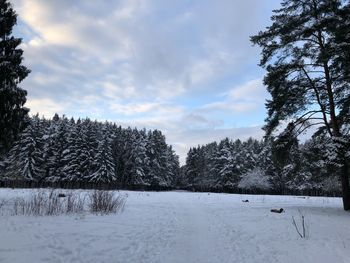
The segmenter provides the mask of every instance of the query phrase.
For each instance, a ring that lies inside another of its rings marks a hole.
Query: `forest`
[[[93,121],[86,119],[75,119],[56,115],[51,120],[34,116],[28,119],[29,123],[1,162],[1,184],[8,186],[41,186],[70,187],[122,189],[157,190],[184,189],[198,191],[251,193],[330,195],[340,195],[340,184],[335,174],[339,173],[339,168],[329,148],[330,139],[326,137],[315,137],[300,144],[297,139],[285,141],[282,148],[281,141],[249,139],[245,141],[225,139],[189,149],[185,164],[180,168],[179,159],[170,145],[166,143],[165,136],[158,130],[151,131],[128,128],[123,128],[114,123]],[[325,154],[329,150],[329,155]]]
[[[179,161],[171,146],[166,144],[164,135],[158,130],[150,131],[127,128],[127,129],[108,122],[103,123],[86,119],[75,120],[55,115],[51,121],[37,116],[30,118],[28,124],[6,156],[1,164],[1,180],[4,185],[74,187],[99,187],[115,189],[152,189],[157,190],[173,188],[179,172]]]
[[[12,36],[13,27],[17,24],[17,15],[8,1],[1,1],[0,52],[0,181],[2,186],[20,186],[99,187],[119,189],[143,189],[147,190],[184,189],[199,191],[211,191],[292,194],[305,193],[319,195],[343,195],[344,210],[350,210],[349,160],[350,154],[350,114],[349,110],[350,100],[349,30],[350,4],[345,1],[303,1],[285,0],[271,18],[272,25],[250,37],[251,43],[261,48],[261,59],[259,64],[266,72],[262,82],[271,96],[266,102],[267,116],[263,128],[265,135],[262,140],[251,139],[243,141],[230,138],[189,149],[184,166],[180,167],[179,159],[161,131],[122,127],[116,123],[93,121],[87,118],[74,120],[57,114],[50,120],[29,113],[29,109],[25,107],[27,91],[18,86],[31,72],[23,63],[22,39]],[[311,128],[314,132],[308,140],[300,141],[300,136]]]

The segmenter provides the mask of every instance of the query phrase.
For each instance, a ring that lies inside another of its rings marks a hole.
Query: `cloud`
[[[202,3],[164,3],[160,1],[117,1],[113,2],[103,1],[97,5],[84,1],[72,1],[16,0],[15,4],[22,22],[34,32],[32,38],[27,41],[24,47],[26,56],[31,64],[35,63],[69,75],[75,74],[75,78],[81,78],[82,73],[91,75],[91,80],[97,75],[94,71],[115,76],[114,83],[118,87],[133,86],[140,95],[151,93],[158,98],[167,98],[182,95],[191,90],[212,90],[214,82],[228,74],[232,75],[240,67],[244,66],[243,60],[253,56],[248,36],[257,29],[255,18],[246,19],[247,13],[252,14],[256,13],[261,3],[251,0],[244,4],[236,1],[224,1],[219,5],[206,1]],[[177,11],[168,11],[170,7]],[[165,18],[163,12],[169,12]]]
[[[64,114],[65,108],[66,108],[64,104],[58,103],[50,99],[46,98],[42,98],[42,99],[29,99],[25,106],[30,108],[30,110],[31,114],[35,115],[35,114],[39,113],[40,116],[44,116],[48,118],[49,118],[53,117],[55,113],[62,114]]]
[[[243,100],[248,101],[261,102],[261,101],[266,99],[267,95],[266,88],[263,86],[262,79],[258,79],[252,80],[247,82],[240,86],[235,87],[227,92],[225,95],[227,95],[230,100],[237,101],[241,101]]]
[[[244,112],[248,112],[256,109],[257,105],[255,103],[247,102],[238,102],[226,100],[225,101],[215,102],[204,105],[204,106],[200,108],[205,111],[226,111],[238,113]]]
[[[181,112],[181,108],[173,105],[162,104],[158,103],[147,103],[149,102],[144,103],[140,102],[141,103],[133,103],[125,104],[111,103],[110,108],[112,111],[126,115],[130,115],[143,114],[147,113],[159,116],[165,116],[169,117],[169,115],[173,114],[177,114]]]
[[[258,79],[251,80],[241,85],[235,87],[225,92],[220,95],[221,100],[212,102],[207,104],[203,105],[199,110],[206,112],[210,111],[219,112],[231,112],[236,114],[241,113],[251,113],[257,110],[261,110],[263,108],[265,100],[268,98],[268,94],[265,87],[264,87],[260,78]]]
[[[20,86],[28,90],[28,105],[33,113],[38,112],[49,117],[56,112],[76,117],[87,117],[111,120],[126,125],[162,129],[169,137],[167,141],[185,148],[194,141],[201,142],[217,138],[216,134],[225,134],[236,127],[257,125],[263,123],[264,100],[267,96],[261,84],[261,71],[257,70],[259,50],[249,42],[249,36],[265,26],[271,11],[278,3],[273,0],[260,1],[256,0],[239,1],[223,0],[216,2],[208,0],[199,1],[127,0],[76,1],[64,0],[58,1],[36,0],[13,0],[14,6],[19,16],[19,24],[15,33],[23,37],[24,63],[33,71]],[[193,139],[187,141],[186,135]],[[192,138],[195,133],[198,138]]]

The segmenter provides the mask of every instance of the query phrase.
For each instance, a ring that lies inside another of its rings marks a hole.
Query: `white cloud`
[[[266,99],[268,98],[268,94],[265,87],[263,85],[261,79],[254,79],[256,80],[251,80],[243,84],[244,85],[237,86],[221,94],[222,100],[216,101],[203,105],[199,110],[206,111],[230,111],[234,113],[250,113],[254,111],[262,108]]]
[[[260,1],[256,0],[239,1],[223,0],[216,2],[208,0],[199,1],[125,0],[112,1],[106,0],[99,1],[69,0],[52,1],[42,0],[14,0],[14,6],[19,15],[21,31],[25,35],[23,44],[25,63],[33,71],[21,86],[29,91],[28,105],[32,113],[38,112],[49,117],[56,112],[70,116],[78,116],[112,120],[127,125],[161,129],[169,136],[168,141],[177,145],[179,149],[184,149],[195,142],[202,143],[219,138],[217,134],[228,134],[232,125],[230,118],[237,118],[237,125],[241,126],[239,116],[249,120],[248,114],[254,114],[262,109],[266,95],[259,78],[262,74],[251,67],[258,62],[258,49],[251,47],[248,37],[262,28],[270,12],[277,3],[273,0]],[[270,10],[266,17],[260,14],[265,10]],[[252,79],[240,86],[246,79]],[[238,133],[232,131],[232,136]]]
[[[64,114],[66,107],[67,106],[61,103],[58,103],[50,99],[46,98],[42,98],[42,99],[37,98],[35,99],[28,99],[28,100],[25,106],[30,108],[30,114],[33,115],[39,113],[40,116],[44,116],[48,118],[49,118],[53,117],[55,113],[62,114]]]
[[[207,104],[202,107],[201,106],[201,110],[208,111],[227,111],[236,113],[249,112],[256,109],[258,105],[250,102],[240,102],[230,101],[224,100],[226,101],[215,102]]]
[[[267,95],[266,88],[263,86],[262,79],[256,79],[247,82],[240,86],[235,87],[226,93],[228,96],[230,100],[242,100],[260,102],[266,99]]]

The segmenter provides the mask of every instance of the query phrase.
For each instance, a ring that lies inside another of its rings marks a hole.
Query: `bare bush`
[[[297,225],[299,224],[297,224],[295,219],[293,215],[292,217],[292,223],[296,230],[298,234],[301,238],[306,238],[306,230],[305,217],[303,213],[299,210],[300,218],[300,226]]]
[[[116,197],[115,196],[113,192],[109,191],[97,190],[92,191],[89,195],[90,204],[89,202],[90,211],[93,213],[101,214],[105,214],[121,212],[124,210],[125,203],[126,201],[126,197],[120,195]]]
[[[115,213],[123,211],[127,196],[128,195],[122,196],[123,195],[115,196],[113,192],[107,191],[100,191],[96,190],[87,195],[73,192],[70,192],[63,194],[54,189],[49,191],[45,190],[39,190],[26,197],[19,197],[6,200],[0,200],[0,211],[3,212],[6,203],[6,210],[9,214],[16,215],[50,216],[54,215],[84,213],[88,208],[90,212],[98,214],[104,214]]]
[[[13,201],[13,209],[12,211],[13,215],[25,215],[27,212],[27,207],[25,199],[22,197],[18,197],[20,198],[15,198]]]
[[[63,214],[74,213],[80,213],[84,211],[85,199],[81,197],[77,194],[69,193],[66,198],[59,197],[59,193],[55,190],[51,190],[50,192],[44,191],[40,191],[33,193],[30,197],[26,199],[22,197],[20,198],[16,198],[13,200],[12,215],[23,215],[46,216]]]
[[[78,194],[68,193],[70,194],[66,195],[66,200],[65,213],[80,213],[84,212],[85,204],[85,197],[86,196],[82,197]]]

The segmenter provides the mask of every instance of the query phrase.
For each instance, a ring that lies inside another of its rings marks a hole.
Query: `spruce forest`
[[[156,190],[169,189],[175,186],[175,181],[179,173],[179,161],[171,146],[167,145],[161,132],[156,130],[152,131],[140,130],[130,128],[126,129],[108,122],[103,123],[86,119],[75,120],[55,115],[51,121],[35,116],[29,119],[28,124],[6,156],[2,164],[2,181],[9,185],[13,183],[25,186],[43,186],[47,185],[65,187],[99,187],[115,189],[151,189]]]
[[[4,158],[1,164],[1,183],[7,186],[48,186],[77,188],[78,187],[100,187],[110,189],[166,190],[175,189],[184,189],[198,191],[287,194],[340,195],[340,184],[332,175],[340,171],[328,146],[331,142],[329,138],[313,138],[301,144],[296,140],[281,148],[280,143],[269,140],[256,140],[251,138],[246,141],[226,139],[190,149],[187,155],[186,164],[180,168],[178,157],[166,142],[164,136],[159,130],[150,131],[122,127],[113,123],[92,121],[88,119],[70,119],[56,115],[49,120],[35,116],[31,117],[26,127]]]

